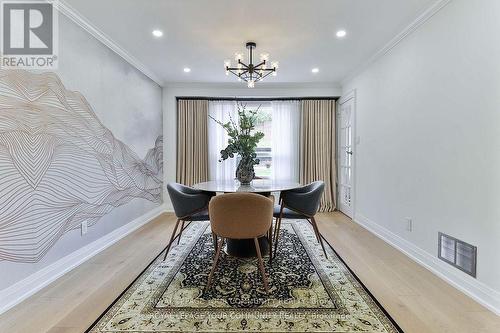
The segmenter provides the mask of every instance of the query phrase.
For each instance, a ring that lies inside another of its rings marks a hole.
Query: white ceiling
[[[164,82],[234,82],[236,78],[225,75],[223,64],[225,59],[234,59],[234,52],[245,52],[245,42],[254,40],[257,44],[257,56],[262,52],[269,53],[271,60],[278,60],[280,65],[278,77],[269,77],[268,82],[340,82],[343,78],[362,64],[413,21],[416,17],[437,1],[435,0],[250,0],[65,0],[69,5],[120,46],[137,59]],[[345,29],[348,35],[343,39],[336,38],[335,34],[338,29]],[[162,38],[153,38],[151,31],[160,28],[164,33]],[[313,67],[318,67],[321,71],[315,75],[310,72]],[[184,66],[193,69],[190,73],[183,73]]]

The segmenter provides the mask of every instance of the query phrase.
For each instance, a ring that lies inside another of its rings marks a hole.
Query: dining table
[[[226,193],[242,193],[240,192],[254,193],[269,196],[274,192],[278,192],[295,189],[301,186],[299,182],[293,181],[283,180],[255,179],[249,184],[242,184],[236,180],[217,180],[198,183],[193,185],[194,188],[207,192]],[[227,239],[226,242],[227,246],[225,251],[230,255],[243,258],[256,257],[256,251],[253,239]],[[269,250],[269,241],[266,235],[259,238],[259,242],[262,254],[268,254]],[[238,223],[238,221],[234,221],[234,223]]]

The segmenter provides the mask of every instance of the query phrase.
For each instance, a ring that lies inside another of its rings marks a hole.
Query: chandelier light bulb
[[[229,60],[225,60],[224,63],[224,68],[231,67],[231,61]]]
[[[266,61],[266,63],[269,59],[269,54],[265,53],[264,53],[260,55],[260,60],[262,61]]]
[[[236,53],[235,56],[235,60],[237,61],[241,61],[243,58],[243,54],[241,53]]]
[[[336,36],[339,38],[341,38],[345,37],[347,33],[346,32],[345,30],[340,30],[336,32]]]
[[[275,70],[272,74],[272,76],[277,76],[277,72]]]
[[[254,88],[255,84],[256,83],[252,80],[251,80],[249,81],[248,82],[248,88]]]
[[[225,70],[227,71],[225,73],[227,77],[229,75],[229,71]]]
[[[163,36],[163,32],[161,30],[157,29],[156,29],[152,31],[153,36],[156,37],[161,37]]]
[[[276,69],[280,68],[279,67],[279,63],[276,61],[271,63],[271,67],[275,68]]]

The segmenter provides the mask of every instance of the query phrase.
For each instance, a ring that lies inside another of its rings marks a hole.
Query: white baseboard
[[[0,291],[0,315],[19,303],[43,288],[60,277],[78,266],[131,233],[149,222],[156,217],[165,212],[166,208],[164,204],[135,219],[122,227],[118,228],[102,237],[47,266],[24,279],[5,289]]]
[[[481,282],[450,266],[440,260],[436,257],[387,229],[360,214],[356,214],[354,221],[403,253],[419,264],[423,266],[445,281],[466,294],[496,314],[500,316],[500,292],[495,290]]]

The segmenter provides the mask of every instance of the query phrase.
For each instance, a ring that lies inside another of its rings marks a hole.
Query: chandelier
[[[236,67],[232,67],[230,60],[226,60],[224,64],[227,76],[231,73],[238,77],[238,81],[243,81],[247,82],[249,88],[253,88],[255,86],[255,82],[262,81],[266,77],[270,75],[277,76],[278,62],[272,62],[270,67],[268,67],[269,58],[269,54],[260,54],[260,63],[256,64],[253,64],[254,58],[253,52],[256,47],[256,43],[252,42],[247,42],[246,47],[249,51],[249,62],[247,65],[242,61],[243,57],[243,53],[236,53],[235,58],[236,62]]]

